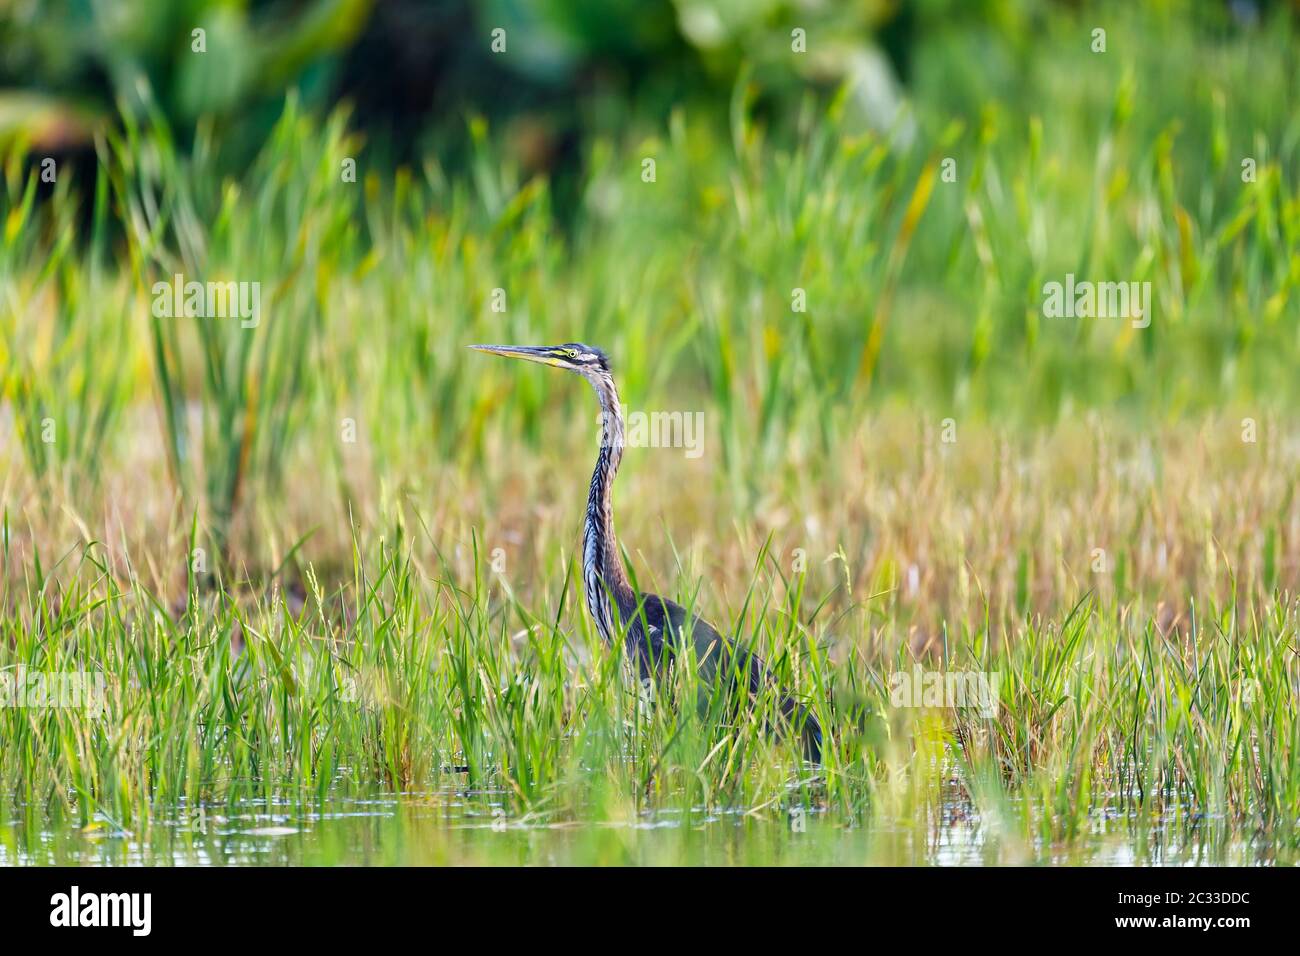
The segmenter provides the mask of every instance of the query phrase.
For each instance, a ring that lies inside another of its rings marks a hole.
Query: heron
[[[722,678],[743,684],[750,700],[770,686],[778,693],[783,724],[801,735],[805,757],[816,764],[821,760],[822,730],[815,716],[777,684],[766,663],[742,642],[724,637],[715,627],[676,603],[658,595],[636,591],[629,580],[614,529],[612,496],[613,482],[623,458],[625,425],[621,403],[607,356],[601,349],[578,342],[554,346],[470,345],[470,349],[567,370],[585,378],[594,390],[601,409],[602,439],[589,488],[583,533],[583,578],[586,607],[605,646],[612,647],[621,632],[624,651],[636,665],[641,681],[662,681],[670,664],[685,650],[693,654],[701,678],[708,683]]]

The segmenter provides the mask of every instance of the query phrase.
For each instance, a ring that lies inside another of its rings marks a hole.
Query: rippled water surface
[[[1010,834],[961,808],[949,808],[925,825],[905,823],[850,827],[815,811],[749,811],[709,809],[612,813],[588,822],[545,815],[508,816],[503,793],[449,790],[333,800],[322,809],[306,809],[289,800],[255,801],[182,811],[138,834],[100,818],[87,826],[39,826],[12,814],[0,827],[0,864],[177,865],[435,865],[468,864],[536,865],[603,864],[780,865],[926,865],[1069,863],[1102,865],[1295,863],[1295,851],[1239,840],[1218,840],[1211,820],[1203,827],[1151,825],[1112,811],[1093,814],[1086,831],[1059,843]]]

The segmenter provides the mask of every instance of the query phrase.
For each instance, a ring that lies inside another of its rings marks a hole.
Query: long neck
[[[603,639],[610,644],[616,629],[610,601],[611,595],[617,605],[629,605],[632,600],[632,590],[622,563],[614,528],[612,510],[612,488],[615,475],[622,459],[624,443],[624,420],[615,385],[611,376],[603,372],[590,378],[601,407],[601,446],[591,480],[584,529],[583,549],[584,583],[588,608]]]

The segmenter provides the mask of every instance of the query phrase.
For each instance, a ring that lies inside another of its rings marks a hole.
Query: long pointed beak
[[[548,365],[556,365],[560,364],[553,356],[553,349],[549,347],[539,347],[475,344],[467,347],[471,349],[512,358],[516,358]]]

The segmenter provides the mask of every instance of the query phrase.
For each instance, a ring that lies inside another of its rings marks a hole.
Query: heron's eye
[[[565,355],[570,358],[577,358],[579,354],[577,350],[573,349],[565,349]]]

